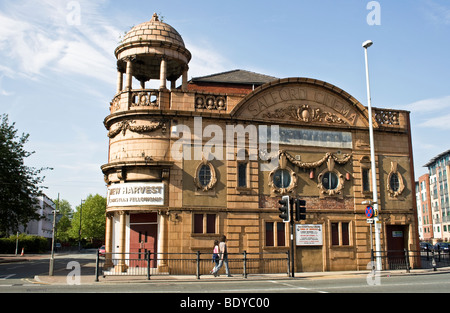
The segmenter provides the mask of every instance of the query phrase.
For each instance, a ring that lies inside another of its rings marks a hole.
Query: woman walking
[[[213,253],[212,262],[215,264],[213,268],[210,272],[210,274],[212,274],[214,273],[214,269],[219,265],[219,241],[217,240],[215,240],[214,243]]]
[[[214,276],[217,276],[219,271],[225,262],[225,268],[227,277],[231,277],[231,275],[229,271],[228,260],[228,255],[226,243],[226,236],[222,235],[221,240],[219,244],[219,252],[220,260],[218,265],[217,265],[213,271]]]

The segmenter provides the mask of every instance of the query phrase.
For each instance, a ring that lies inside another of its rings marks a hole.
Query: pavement
[[[85,275],[81,274],[80,281],[81,284],[97,284],[120,283],[140,283],[156,281],[190,281],[226,281],[233,280],[237,281],[266,280],[307,279],[332,279],[355,278],[359,277],[363,278],[367,278],[371,271],[367,270],[359,271],[343,271],[321,272],[305,272],[295,273],[294,278],[290,277],[286,274],[249,274],[246,279],[240,274],[234,274],[231,278],[224,275],[216,277],[212,275],[201,275],[199,280],[195,275],[152,275],[148,281],[146,276],[128,276],[124,275],[116,276],[100,276],[97,282],[94,274]],[[35,283],[47,285],[64,285],[68,283],[68,279],[72,278],[70,269],[60,269],[55,271],[54,276],[44,275],[36,275],[34,278]],[[409,272],[405,270],[384,270],[379,273],[380,277],[386,277],[408,275],[418,275],[431,274],[450,273],[450,267],[443,267],[435,269],[411,269]],[[50,258],[50,254],[37,254],[35,255],[28,255],[20,256],[12,255],[0,255],[0,263],[25,262],[33,260],[46,259]],[[83,268],[90,267],[95,269],[95,259],[93,262],[82,266]]]
[[[49,258],[51,254],[29,254],[21,256],[20,254],[16,255],[12,254],[1,254],[0,257],[0,264],[4,263],[23,262],[34,260]]]

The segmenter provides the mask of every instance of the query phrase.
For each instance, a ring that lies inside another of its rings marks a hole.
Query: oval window
[[[204,187],[208,185],[211,181],[212,176],[210,167],[207,165],[202,165],[199,171],[199,180],[200,184]]]
[[[399,178],[397,173],[392,173],[390,177],[390,182],[389,180],[390,187],[393,192],[397,192],[398,191],[400,187]]]

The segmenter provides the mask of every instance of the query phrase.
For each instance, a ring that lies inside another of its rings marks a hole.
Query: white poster
[[[123,184],[115,184],[108,187],[107,206],[111,207],[126,206],[151,206],[164,205],[164,183],[125,183]]]
[[[321,224],[307,224],[303,225],[297,224],[296,227],[296,246],[319,246],[323,245],[323,241],[322,226]]]

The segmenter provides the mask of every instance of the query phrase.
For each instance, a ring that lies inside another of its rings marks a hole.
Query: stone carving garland
[[[273,194],[284,194],[292,192],[297,185],[297,174],[286,165],[287,161],[294,165],[304,169],[314,169],[319,167],[326,162],[327,168],[318,175],[318,183],[317,187],[319,188],[321,196],[337,196],[342,195],[342,191],[344,187],[344,181],[345,183],[344,175],[335,168],[335,164],[344,165],[351,159],[352,155],[350,154],[343,154],[341,157],[331,153],[326,153],[324,157],[317,161],[313,162],[302,162],[296,159],[286,151],[281,150],[278,154],[279,160],[279,166],[269,173],[269,185]],[[274,174],[280,169],[285,169],[289,171],[291,176],[291,184],[286,188],[278,188],[273,181]],[[336,188],[330,189],[325,188],[322,182],[322,178],[327,172],[331,172],[335,174],[338,179]]]
[[[118,134],[121,132],[125,135],[127,130],[128,130],[139,133],[151,132],[160,129],[162,129],[164,132],[166,128],[166,124],[165,121],[150,121],[149,125],[145,125],[133,126],[134,125],[131,125],[136,123],[136,121],[123,121],[119,123],[118,122],[118,127],[113,130],[108,131],[108,136],[109,138],[113,138]]]
[[[287,118],[307,123],[314,122],[326,122],[332,124],[347,124],[347,122],[333,113],[325,112],[318,108],[316,109],[311,108],[307,103],[299,107],[293,105],[287,106],[289,107],[275,109],[274,111],[263,114],[263,117],[268,118],[286,119]]]
[[[293,164],[301,168],[308,169],[313,169],[319,167],[326,162],[331,159],[336,163],[340,165],[344,165],[345,164],[351,159],[352,155],[350,154],[344,154],[341,158],[331,153],[326,153],[324,157],[321,159],[317,161],[313,162],[302,162],[297,160],[291,155],[287,152],[285,151],[281,151],[280,150],[279,155],[280,158],[285,157]]]

